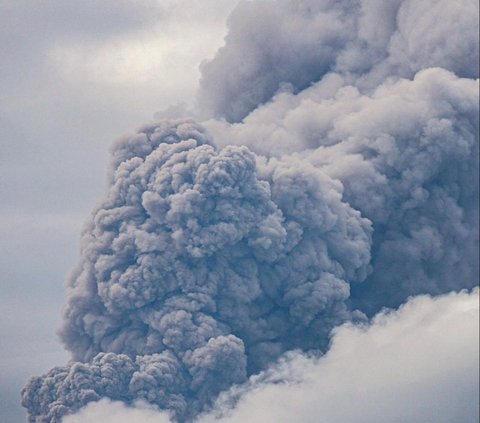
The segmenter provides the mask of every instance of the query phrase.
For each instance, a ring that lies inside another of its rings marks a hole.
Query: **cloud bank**
[[[421,373],[428,345],[418,341],[419,363],[413,363],[409,379],[390,373],[393,346],[371,345],[384,320],[402,334],[388,341],[404,355],[409,351],[399,339],[416,342],[416,326],[408,323],[423,306],[451,316],[441,305],[477,296],[461,294],[440,300],[418,299],[397,314],[406,325],[395,326],[395,317],[378,316],[370,329],[344,328],[337,331],[329,354],[346,354],[349,365],[337,366],[332,358],[316,359],[328,350],[332,330],[346,322],[364,323],[385,306],[398,307],[414,294],[441,294],[478,285],[478,81],[478,25],[472,17],[479,10],[476,2],[390,1],[277,1],[241,2],[230,18],[225,46],[203,67],[198,100],[204,123],[185,118],[156,121],[113,145],[107,196],[93,212],[83,231],[81,256],[68,281],[69,292],[60,337],[72,354],[72,361],[28,382],[21,396],[32,423],[60,422],[63,417],[103,398],[128,404],[143,402],[167,411],[176,422],[192,421],[215,405],[219,395],[228,403],[236,402],[235,395],[220,395],[237,384],[238,408],[229,419],[268,411],[269,398],[295,396],[309,414],[319,410],[334,421],[349,421],[330,407],[346,394],[340,385],[329,394],[302,395],[306,385],[321,393],[334,378],[347,378],[343,368],[349,368],[369,394],[390,405],[385,378],[403,393],[411,381],[417,381],[425,394],[430,377],[444,387],[443,373]],[[358,362],[370,357],[375,349],[386,355],[381,377],[371,379]],[[387,408],[362,407],[366,421],[375,421]],[[300,411],[279,406],[271,415],[275,422]],[[426,414],[435,400],[425,395],[416,411]],[[469,400],[476,389],[468,378],[468,386],[462,384],[463,400]],[[114,401],[113,412],[138,413]],[[278,382],[293,379],[296,385],[267,383],[271,373]],[[466,373],[456,366],[450,375],[452,381]],[[82,413],[103,413],[102,406],[93,405]],[[353,349],[359,352],[336,353],[338,344]],[[435,322],[430,336],[444,336]],[[307,374],[322,374],[317,385]],[[392,414],[402,409],[391,402]],[[466,407],[467,419],[476,411]],[[451,25],[451,16],[461,21]]]
[[[254,378],[247,384],[236,388],[221,397],[214,412],[197,419],[197,423],[231,423],[242,422],[263,423],[318,422],[319,417],[331,423],[370,423],[416,421],[447,423],[459,421],[473,423],[478,421],[478,342],[479,300],[478,289],[470,293],[451,294],[435,298],[424,296],[414,298],[398,310],[378,314],[369,326],[345,325],[335,330],[330,350],[321,358],[309,358],[299,353],[291,353],[272,369]],[[63,423],[106,422],[121,423],[135,421],[165,423],[170,422],[167,415],[147,408],[143,405],[127,407],[121,403],[103,400],[88,406],[75,415],[64,418]]]

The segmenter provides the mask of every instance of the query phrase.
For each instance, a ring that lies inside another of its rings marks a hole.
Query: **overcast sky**
[[[144,1],[6,0],[0,2],[0,126],[1,130],[0,173],[0,251],[0,307],[2,311],[0,354],[2,381],[0,385],[0,420],[13,423],[25,421],[25,412],[20,405],[20,391],[26,379],[68,359],[55,335],[65,295],[63,287],[65,276],[77,259],[81,227],[93,206],[104,193],[109,148],[113,140],[152,119],[155,113],[177,102],[191,102],[198,85],[200,61],[213,55],[224,39],[226,18],[238,0],[172,1]]]

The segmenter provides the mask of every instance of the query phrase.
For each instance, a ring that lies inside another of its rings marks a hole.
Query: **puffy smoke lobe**
[[[316,355],[326,351],[332,329],[347,321],[363,321],[385,306],[397,307],[413,294],[436,294],[475,286],[478,282],[478,79],[478,52],[478,2],[467,0],[455,2],[424,0],[276,1],[241,2],[230,19],[230,32],[215,58],[203,65],[198,103],[209,120],[200,125],[188,119],[158,121],[115,143],[106,198],[93,213],[83,232],[81,259],[69,278],[69,293],[60,334],[74,361],[29,381],[21,396],[32,423],[56,422],[89,403],[105,398],[130,405],[140,400],[167,411],[179,422],[190,421],[211,407],[220,393],[265,369],[294,349]],[[180,107],[170,109],[165,116],[175,115]]]
[[[218,151],[211,145],[202,128],[190,120],[162,122],[141,129],[139,133],[120,141],[114,148],[111,183],[106,200],[95,210],[85,229],[81,260],[70,279],[70,291],[61,336],[77,362],[50,371],[47,375],[32,379],[23,394],[23,404],[29,408],[31,422],[58,422],[62,416],[102,397],[129,402],[142,399],[170,411],[181,421],[187,420],[213,402],[218,393],[263,368],[286,351],[296,348],[307,350],[326,348],[331,328],[347,320],[362,318],[361,313],[350,311],[346,305],[351,283],[364,280],[369,268],[371,228],[369,221],[343,201],[340,185],[318,169],[295,161],[259,161],[246,147],[230,146]]]
[[[341,48],[351,39],[350,29],[354,20],[354,14],[346,14],[342,4],[331,2],[297,2],[284,0],[276,2],[242,2],[230,17],[229,33],[226,38],[226,45],[220,49],[214,60],[203,65],[200,98],[200,102],[217,117],[224,117],[229,121],[239,121],[260,104],[266,102],[281,87],[282,83],[287,83],[297,91],[309,86],[310,82],[317,80],[332,68]]]
[[[478,22],[478,2],[474,0],[451,1],[445,0],[346,0],[342,1],[324,0],[277,0],[241,3],[231,16],[225,46],[220,49],[213,60],[203,65],[199,99],[200,104],[211,116],[223,118],[230,122],[238,122],[259,106],[269,100],[279,91],[290,89],[297,93],[331,72],[342,73],[365,89],[376,86],[386,78],[394,76],[411,77],[419,70],[430,67],[441,67],[454,72],[460,77],[477,78],[479,73]]]
[[[458,77],[443,69],[434,68],[418,72],[412,80],[400,79],[382,84],[371,95],[363,95],[338,74],[329,74],[320,82],[298,94],[280,93],[269,103],[255,110],[243,122],[232,125],[222,121],[210,121],[207,126],[217,139],[247,145],[261,153],[287,153],[322,170],[342,185],[345,200],[373,222],[374,228],[372,256],[373,271],[365,283],[354,288],[353,298],[368,313],[376,312],[384,306],[397,307],[411,295],[424,293],[437,294],[476,285],[478,281],[478,81]]]
[[[212,116],[221,117],[204,123],[216,142],[243,145],[267,157],[289,155],[314,165],[342,184],[344,199],[373,223],[372,272],[364,284],[352,288],[353,305],[372,315],[384,306],[397,307],[410,296],[423,293],[438,294],[478,284],[478,161],[479,99],[478,78],[478,2],[467,0],[458,2],[418,1],[394,1],[296,2],[286,1],[246,3],[233,15],[225,45],[211,62],[204,65],[200,93]],[[269,17],[266,25],[255,25],[256,12]],[[255,51],[262,59],[249,61],[248,51]],[[322,43],[332,48],[332,55],[323,53]],[[312,56],[319,62],[310,67]],[[242,111],[232,114],[230,106]],[[309,34],[310,29],[321,41]]]

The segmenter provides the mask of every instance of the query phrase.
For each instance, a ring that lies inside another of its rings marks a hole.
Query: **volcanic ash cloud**
[[[81,258],[68,280],[68,299],[60,335],[72,355],[72,362],[29,381],[22,393],[22,404],[28,409],[30,422],[55,423],[89,403],[103,399],[133,404],[139,399],[168,412],[179,422],[190,421],[213,405],[220,393],[281,361],[293,351],[317,357],[327,350],[332,329],[345,322],[364,322],[385,306],[396,308],[414,294],[436,295],[478,285],[478,79],[478,3],[474,1],[393,0],[309,1],[280,0],[241,2],[232,14],[225,43],[212,60],[203,64],[198,99],[200,124],[185,118],[155,122],[114,144],[107,196],[92,214],[83,232]],[[173,106],[170,115],[186,109]]]
[[[77,362],[53,369],[42,377],[33,378],[23,392],[23,403],[30,411],[31,421],[52,422],[92,401],[105,397],[128,402],[143,399],[171,411],[182,422],[209,405],[220,392],[266,366],[288,349],[317,350],[326,348],[330,329],[344,321],[363,318],[362,313],[348,310],[349,284],[362,281],[368,273],[370,257],[371,223],[342,200],[341,185],[316,168],[302,163],[258,160],[246,147],[226,147],[219,151],[212,147],[202,128],[190,120],[164,121],[141,129],[139,133],[120,142],[114,148],[111,182],[106,200],[94,211],[85,230],[80,262],[71,276],[69,294],[61,336]]]

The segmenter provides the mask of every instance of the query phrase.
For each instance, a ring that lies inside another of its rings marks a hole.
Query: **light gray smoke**
[[[336,72],[346,76],[364,89],[375,88],[387,78],[398,77],[410,78],[419,70],[431,67],[441,67],[452,71],[461,77],[478,78],[479,66],[478,31],[478,3],[474,0],[451,1],[447,0],[345,0],[341,1],[329,0],[278,0],[270,1],[242,2],[232,14],[225,46],[219,50],[215,58],[203,65],[199,102],[210,114],[234,123],[241,120],[260,105],[270,100],[275,93],[287,87],[297,93],[323,78],[328,72]]]
[[[105,397],[130,403],[140,398],[170,412],[180,422],[189,421],[212,404],[220,392],[266,368],[288,351],[325,352],[332,328],[346,321],[364,319],[384,306],[398,307],[410,295],[422,293],[438,294],[478,284],[478,81],[471,79],[478,77],[478,5],[473,1],[276,1],[241,2],[231,18],[226,44],[212,61],[204,65],[198,102],[210,119],[200,125],[189,119],[158,121],[117,142],[112,150],[112,163],[107,197],[93,213],[83,232],[81,259],[69,278],[69,293],[60,334],[74,361],[29,381],[21,396],[32,423],[54,423],[90,402]]]

